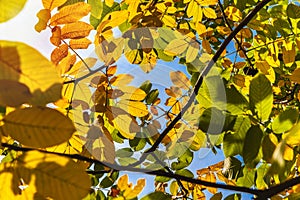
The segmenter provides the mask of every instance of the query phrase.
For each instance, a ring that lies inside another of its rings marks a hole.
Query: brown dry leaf
[[[83,38],[89,35],[90,31],[93,30],[93,26],[89,24],[84,22],[78,21],[73,23],[67,24],[62,28],[61,33],[61,37],[64,39],[76,39]]]
[[[58,46],[61,44],[61,28],[59,26],[55,26],[52,30],[52,36],[50,37],[50,41],[53,45]]]
[[[41,32],[41,31],[46,29],[47,25],[48,22],[51,17],[51,14],[49,9],[44,9],[40,10],[37,14],[37,16],[39,20],[37,24],[35,25],[35,29],[37,32]]]
[[[64,44],[62,44],[62,45],[54,49],[52,53],[51,54],[51,61],[56,65],[64,58],[68,55],[68,45]]]
[[[300,68],[296,68],[298,69],[295,69],[290,77],[293,82],[295,82],[300,83]]]
[[[43,5],[45,9],[53,10],[55,8],[60,6],[64,4],[67,0],[42,0]]]
[[[269,71],[270,67],[269,63],[266,61],[257,61],[256,64],[256,66],[263,74],[268,75],[269,75]]]
[[[80,38],[82,39],[71,39],[69,43],[71,48],[74,49],[87,49],[90,44],[92,43],[89,39],[85,38]]]
[[[89,4],[83,2],[80,2],[66,6],[61,9],[60,9],[59,13],[56,14],[51,18],[50,25],[55,26],[55,25],[71,23],[75,22],[79,20],[83,17],[89,14],[91,7]]]
[[[202,46],[205,51],[209,54],[213,53],[212,52],[212,50],[210,44],[208,40],[204,39],[202,42]]]
[[[233,81],[237,86],[243,87],[247,86],[245,84],[245,77],[244,76],[240,74],[236,74],[235,76],[234,74]]]

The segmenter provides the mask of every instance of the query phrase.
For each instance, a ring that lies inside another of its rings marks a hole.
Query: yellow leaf
[[[131,115],[137,117],[143,117],[147,115],[148,114],[148,110],[146,105],[142,102],[137,101],[121,100],[120,100],[117,105],[122,109],[126,111]]]
[[[127,7],[129,8],[127,8],[130,13],[129,16],[128,20],[130,21],[132,19],[136,16],[138,8],[140,2],[135,0],[125,0],[126,4],[130,5]]]
[[[113,122],[117,130],[119,130],[119,131],[123,137],[130,139],[132,139],[135,137],[136,133],[136,132],[140,131],[140,128],[137,124],[129,115],[125,114],[118,114],[113,120]],[[117,109],[112,109],[113,114],[115,114],[115,112],[113,112]]]
[[[294,82],[300,83],[300,68],[296,68],[298,69],[295,69],[290,77],[290,79]]]
[[[218,0],[195,0],[202,6],[207,6],[214,5],[218,3]]]
[[[66,6],[61,9],[60,9],[59,13],[55,14],[51,19],[50,21],[50,25],[55,26],[60,24],[64,24],[71,23],[75,22],[79,20],[85,16],[91,11],[91,6],[88,4],[83,2],[80,2]]]
[[[66,141],[70,138],[75,130],[75,128],[71,120],[56,110],[50,108],[44,107],[32,107],[28,108],[22,109],[17,109],[3,118],[4,125],[2,126],[2,130],[5,134],[10,136],[14,139],[25,145],[40,148],[42,148],[56,145]]]
[[[111,13],[110,14],[105,16],[102,21],[103,25],[99,24],[98,29],[97,27],[97,32],[100,33],[105,31],[105,29],[109,27],[110,29],[120,25],[126,21],[128,19],[129,15],[129,11],[127,10],[123,10],[119,11],[115,11]],[[108,23],[107,21],[108,19]]]
[[[189,4],[187,10],[187,16],[189,17],[193,17],[192,21],[196,22],[197,23],[202,21],[203,14],[202,9],[194,0],[192,0]]]
[[[145,187],[146,181],[145,179],[138,179],[136,186],[134,186],[134,188],[129,190],[125,190],[125,191],[123,195],[126,199],[132,199],[137,197],[143,189]]]
[[[242,12],[237,8],[233,6],[228,6],[224,11],[226,15],[230,20],[238,22],[242,20]]]
[[[118,74],[118,75],[112,78],[110,82],[113,86],[122,86],[127,85],[135,78],[131,75],[127,74]]]
[[[63,58],[61,62],[58,64],[57,69],[59,70],[59,74],[62,75],[66,74],[72,67],[75,64],[76,60],[76,56],[75,54],[73,55],[68,55],[67,57]]]
[[[204,7],[202,10],[204,15],[208,18],[215,19],[217,18],[217,16],[215,12],[212,8],[208,7]]]
[[[294,156],[294,152],[293,148],[290,147],[286,145],[284,150],[283,155],[284,160],[291,161],[293,160]]]
[[[50,38],[50,41],[53,45],[58,46],[61,44],[61,28],[59,26],[55,26],[51,31],[52,31],[52,34]]]
[[[183,72],[179,71],[174,71],[176,72],[170,72],[170,76],[172,83],[176,86],[185,90],[189,90],[191,86],[191,84],[189,80]]]
[[[300,143],[300,123],[297,123],[289,132],[285,133],[282,135],[283,139],[285,139],[286,144],[287,144],[293,147],[299,145]]]
[[[69,158],[49,154],[45,154],[37,151],[29,151],[19,158],[17,163],[15,169],[19,177],[15,178],[22,178],[28,186],[24,191],[25,192],[35,191],[44,199],[50,198],[55,199],[75,200],[79,200],[85,197],[89,193],[91,185],[90,179],[88,175],[85,171],[84,166],[74,162],[74,161]],[[50,185],[55,186],[50,188]]]
[[[28,0],[1,0],[0,3],[1,12],[0,15],[0,23],[7,21],[14,17],[22,10],[24,6],[27,1]]]
[[[0,80],[0,105],[4,106],[8,106],[15,107],[22,105],[24,103],[29,103],[30,99],[31,99],[32,95],[30,92],[29,88],[25,85],[19,82],[10,80]]]
[[[216,178],[215,174],[210,172],[210,173],[207,174],[205,180],[212,183],[216,183]],[[208,187],[207,189],[210,193],[214,194],[217,193],[217,188]]]
[[[49,9],[44,9],[40,10],[37,14],[37,16],[39,20],[37,24],[35,25],[35,29],[37,32],[41,32],[41,31],[46,29],[47,25],[48,22],[51,17],[51,14]]]
[[[105,64],[106,65],[110,65],[118,60],[121,56],[123,52],[124,42],[124,38],[120,37],[121,38],[112,38],[111,41],[106,40],[102,41],[99,45],[96,46],[96,50],[95,50],[97,55]]]
[[[68,55],[68,45],[66,44],[62,44],[62,45],[54,49],[52,53],[51,54],[51,61],[56,65],[64,58]]]
[[[64,4],[67,0],[42,0],[43,5],[45,9],[48,9],[52,11],[53,9],[60,6]]]
[[[83,149],[83,145],[84,145],[82,140],[78,134],[77,132],[77,134],[73,134],[73,135],[68,141],[56,146],[50,147],[47,148],[47,151],[54,152],[69,154],[79,154],[81,153]]]
[[[106,5],[110,7],[112,7],[114,3],[114,0],[105,0]]]
[[[69,45],[70,43],[70,47],[73,49],[87,49],[88,47],[91,43],[92,42],[88,39],[86,38],[83,38],[79,39],[71,39]]]
[[[129,188],[128,179],[128,175],[126,174],[122,176],[118,179],[117,185],[118,187],[121,191],[124,191]]]
[[[79,21],[77,22],[67,24],[62,28],[61,33],[61,37],[64,39],[70,39],[68,38],[77,39],[82,38],[88,36],[91,30],[93,30],[93,26],[89,24],[84,22]]]
[[[168,15],[163,15],[162,22],[167,26],[172,28],[176,27],[177,24],[176,21],[172,16]]]
[[[24,84],[29,88],[31,93],[33,96],[31,99],[30,103],[33,104],[43,105],[60,99],[61,94],[62,81],[58,75],[52,63],[50,62],[36,50],[29,46],[25,44],[18,42],[0,41],[0,79],[13,80],[18,81]]]
[[[176,98],[172,97],[171,97],[167,99],[165,103],[166,106],[171,106],[172,108],[172,112],[173,114],[177,114],[180,113],[181,109],[181,105]]]
[[[164,53],[171,56],[176,56],[181,54],[186,51],[189,45],[189,43],[183,39],[175,39],[173,40],[168,44],[164,50]]]
[[[144,100],[147,95],[142,89],[131,86],[121,86],[117,89],[120,89],[122,91],[123,95],[119,97],[122,99],[126,99],[131,100],[140,101]]]

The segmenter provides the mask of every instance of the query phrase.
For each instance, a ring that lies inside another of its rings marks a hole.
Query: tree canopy
[[[51,55],[48,59],[36,49],[22,42],[0,40],[0,151],[2,158],[0,165],[0,199],[108,199],[112,200],[189,199],[241,199],[241,193],[248,193],[259,199],[300,199],[300,179],[298,169],[300,165],[300,123],[299,119],[300,91],[300,7],[299,1],[277,0],[125,0],[121,1],[107,0],[42,0],[43,7],[37,14],[38,21],[34,28],[37,32],[50,31],[51,35],[48,42],[54,46]],[[196,170],[189,166],[198,161],[195,155],[205,148],[217,154],[224,154],[224,160]],[[1,12],[0,22],[5,22],[17,15],[22,9],[27,0],[0,1]],[[155,181],[155,189],[144,196],[139,195],[148,184],[146,179],[141,178],[130,184],[127,172],[136,172],[152,175]]]

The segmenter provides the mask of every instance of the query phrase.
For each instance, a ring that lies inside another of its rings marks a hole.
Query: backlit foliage
[[[299,195],[300,137],[299,109],[300,103],[300,6],[298,1],[276,0],[165,0],[125,0],[121,1],[105,0],[42,0],[43,7],[37,14],[38,21],[34,28],[38,32],[51,31],[49,42],[54,46],[50,58],[46,58],[35,49],[23,43],[11,41],[0,41],[0,132],[2,160],[0,166],[0,199],[112,199],[116,200],[135,199],[223,199],[241,199],[241,192],[251,193],[262,199],[298,199]],[[144,74],[149,74],[158,68],[162,62],[169,63],[172,70],[166,74],[159,74],[160,80],[169,79],[170,84],[162,89],[149,79],[135,85],[138,75],[129,72],[131,66],[138,65]],[[204,148],[209,149],[216,154],[224,154],[224,161],[196,170],[189,166],[198,162],[196,155]],[[154,191],[146,191],[146,196],[139,195],[147,185],[146,179],[140,178],[132,185],[126,172],[121,175],[118,171],[134,171],[155,175]],[[1,1],[0,23],[6,21],[17,14],[25,1]],[[272,194],[263,193],[276,185],[283,186]],[[287,180],[299,180],[291,185],[284,185]],[[82,56],[83,52],[92,50],[91,56]],[[222,44],[226,44],[226,48],[220,49]],[[233,39],[228,45],[228,37]],[[219,188],[230,190],[225,192]]]

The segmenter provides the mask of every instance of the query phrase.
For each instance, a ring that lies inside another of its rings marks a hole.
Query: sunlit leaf
[[[47,147],[56,145],[66,141],[70,138],[75,130],[75,128],[71,120],[59,112],[53,109],[45,107],[30,107],[32,108],[18,109],[10,113],[3,119],[4,123],[2,129],[5,134],[10,136],[18,141],[22,144],[29,146],[36,147]]]
[[[120,74],[116,76],[109,82],[114,86],[122,86],[127,85],[132,81],[134,77],[132,75],[126,74]]]
[[[290,109],[286,110],[281,113],[273,120],[272,125],[272,129],[274,132],[275,133],[283,133],[291,129],[293,126],[297,121],[299,116],[299,112],[297,110],[293,109]]]
[[[176,40],[172,40],[167,46],[164,50],[164,54],[165,53],[168,55],[172,56],[176,56],[181,54],[188,48],[189,44],[188,42],[183,39],[174,39]]]
[[[238,22],[242,20],[242,12],[237,8],[233,6],[228,6],[224,11],[226,15],[230,20]]]
[[[118,102],[118,106],[129,113],[131,115],[137,117],[143,117],[147,115],[148,114],[148,110],[146,105],[143,102],[135,101],[122,100]]]
[[[43,5],[45,9],[49,9],[51,11],[55,8],[60,6],[64,4],[67,0],[42,0]]]
[[[202,9],[203,13],[207,18],[216,19],[217,17],[217,15],[214,9],[207,7],[206,7]]]
[[[52,17],[50,21],[50,25],[55,26],[60,24],[64,24],[71,23],[75,22],[79,20],[85,16],[90,12],[91,8],[92,7],[88,4],[83,2],[80,2],[73,4],[63,7],[58,13],[53,16]]]
[[[59,26],[55,26],[51,31],[52,31],[52,36],[50,38],[51,43],[56,46],[59,46],[61,43],[61,38],[62,40],[61,35],[61,28]]]
[[[0,23],[7,21],[14,17],[22,10],[24,6],[27,1],[28,0],[1,0],[0,3],[1,12],[0,17]]]
[[[284,134],[283,135],[284,140],[285,138],[286,143],[292,146],[295,146],[300,144],[300,136],[299,138],[300,132],[300,123],[297,123],[290,131]]]
[[[253,113],[257,113],[258,117],[263,121],[269,120],[268,119],[272,110],[273,104],[273,95],[272,88],[270,82],[264,75],[260,74],[254,78],[251,82],[250,87],[250,98],[249,96],[251,109]]]
[[[61,33],[61,37],[64,39],[70,38],[73,39],[77,39],[82,38],[88,36],[91,30],[93,30],[93,26],[84,22],[79,21],[77,22],[67,24],[62,28]]]
[[[33,191],[31,192],[37,191],[39,195],[45,198],[50,197],[56,199],[66,199],[71,200],[80,199],[87,195],[90,189],[91,184],[89,176],[85,173],[85,168],[79,164],[68,158],[55,155],[41,153],[37,151],[31,151],[26,153],[18,159],[19,161],[15,168],[16,172],[20,176],[15,178],[23,178],[24,182],[29,185],[25,190],[25,194],[29,190],[28,192]],[[48,184],[56,186],[54,187],[45,187],[45,178]],[[76,176],[73,176],[75,172]]]
[[[219,2],[216,0],[195,0],[202,6],[208,6],[217,4]]]
[[[119,114],[115,116],[113,121],[115,125],[115,126],[125,138],[132,139],[135,137],[136,133],[136,132],[140,131],[140,127],[137,124],[129,115],[125,114]],[[113,114],[114,113],[114,109],[112,109]]]
[[[67,44],[63,44],[53,50],[51,54],[51,61],[56,65],[64,58],[68,55],[68,46]]]
[[[40,10],[37,14],[37,16],[39,20],[37,24],[35,25],[35,29],[37,32],[41,32],[41,31],[46,29],[47,25],[48,22],[51,17],[51,14],[49,9],[44,9]]]
[[[80,38],[82,39],[71,39],[69,45],[70,43],[70,47],[73,49],[87,49],[90,44],[92,43],[89,39],[85,38]]]
[[[50,62],[36,50],[31,47],[19,42],[0,41],[0,79],[12,80],[17,81],[26,85],[30,90],[32,96],[30,103],[34,104],[43,105],[47,103],[55,101],[59,99],[61,95],[61,80],[58,75],[52,63]]]

